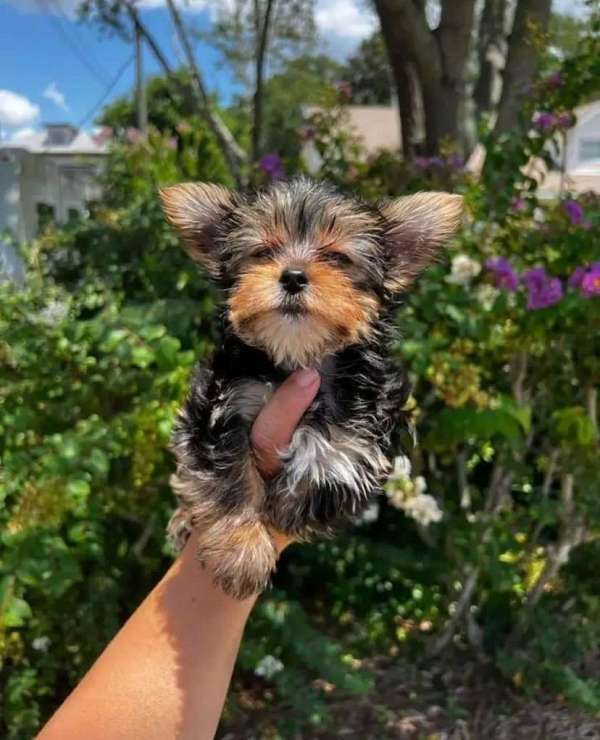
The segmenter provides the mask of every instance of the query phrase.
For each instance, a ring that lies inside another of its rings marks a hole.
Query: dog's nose
[[[287,292],[293,295],[300,293],[308,284],[308,278],[303,270],[295,268],[285,268],[281,274],[280,279],[280,283]]]

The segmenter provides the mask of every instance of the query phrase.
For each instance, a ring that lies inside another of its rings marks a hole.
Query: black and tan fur
[[[331,528],[337,521],[359,515],[382,488],[390,469],[390,456],[409,388],[401,371],[390,358],[391,316],[397,298],[432,260],[458,226],[462,210],[462,198],[444,193],[420,193],[372,206],[305,179],[295,179],[251,195],[240,195],[209,184],[186,184],[164,189],[161,195],[166,215],[182,236],[190,256],[225,290],[222,340],[210,367],[197,368],[172,441],[178,463],[172,484],[180,505],[169,524],[170,537],[181,547],[191,534],[197,539],[199,557],[226,592],[241,598],[266,588],[277,557],[269,532],[276,529],[301,539]],[[256,467],[249,439],[251,424],[274,390],[295,368],[316,366],[322,377],[320,391],[296,431],[288,448],[281,451],[282,469],[274,480],[264,481]],[[302,274],[302,288],[292,293],[282,283],[284,270]]]

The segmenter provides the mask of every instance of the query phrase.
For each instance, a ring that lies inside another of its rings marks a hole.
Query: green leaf
[[[132,351],[132,360],[133,364],[141,368],[146,368],[155,360],[155,354],[151,348],[144,346],[137,346]]]

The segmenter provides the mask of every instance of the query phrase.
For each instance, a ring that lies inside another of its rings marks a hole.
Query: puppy
[[[403,373],[390,358],[391,318],[398,299],[457,229],[462,213],[462,197],[443,193],[419,193],[373,206],[340,194],[328,186],[301,178],[275,184],[262,192],[244,196],[215,185],[200,183],[176,185],[160,192],[167,219],[180,234],[190,256],[225,292],[222,339],[210,366],[196,368],[189,394],[176,424],[172,441],[178,464],[172,483],[179,505],[168,527],[171,540],[181,548],[191,534],[196,538],[199,556],[217,584],[233,597],[244,598],[266,588],[277,559],[270,533],[274,528],[302,540],[319,531],[329,531],[337,521],[358,516],[386,483],[396,430],[400,427],[409,390]],[[319,392],[295,433],[288,448],[281,451],[282,470],[273,480],[265,481],[258,472],[249,442],[252,422],[277,387],[295,368],[317,367],[322,379]]]

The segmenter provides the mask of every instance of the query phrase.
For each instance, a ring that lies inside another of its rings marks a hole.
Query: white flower
[[[544,210],[540,207],[536,207],[533,212],[533,219],[538,223],[545,223],[546,219],[546,215]]]
[[[265,655],[256,666],[254,671],[255,675],[269,680],[278,673],[282,671],[284,667],[283,663],[272,655]]]
[[[376,502],[372,502],[361,514],[357,519],[357,524],[368,524],[377,521],[379,514],[379,504]]]
[[[59,301],[51,301],[39,312],[38,317],[40,322],[49,326],[55,326],[59,324],[64,320],[68,313],[69,308],[67,303]]]
[[[416,496],[411,497],[405,501],[403,508],[406,514],[414,519],[423,526],[427,526],[432,522],[437,522],[442,519],[443,513],[435,499],[431,495],[425,494],[421,494]]]
[[[409,478],[411,473],[411,462],[409,458],[405,455],[401,455],[394,458],[394,467],[391,475],[391,479],[400,479]]]
[[[473,278],[477,276],[482,270],[481,264],[477,261],[464,254],[459,254],[452,259],[451,268],[451,274],[445,278],[448,283],[464,286],[468,286]]]
[[[418,476],[413,480],[414,488],[414,496],[418,496],[424,493],[427,488],[427,484],[425,478],[422,476]]]
[[[488,284],[483,284],[478,287],[476,293],[476,298],[484,310],[491,310],[500,291],[492,285]]]
[[[47,652],[51,642],[50,638],[46,636],[35,638],[32,642],[32,648],[37,651],[43,652]]]
[[[400,510],[423,526],[427,526],[432,522],[437,522],[442,519],[443,513],[435,499],[430,495],[425,493],[428,485],[424,477],[418,476],[414,479],[406,478],[401,478],[398,485],[393,485],[396,481],[392,479],[386,491],[390,505]]]

